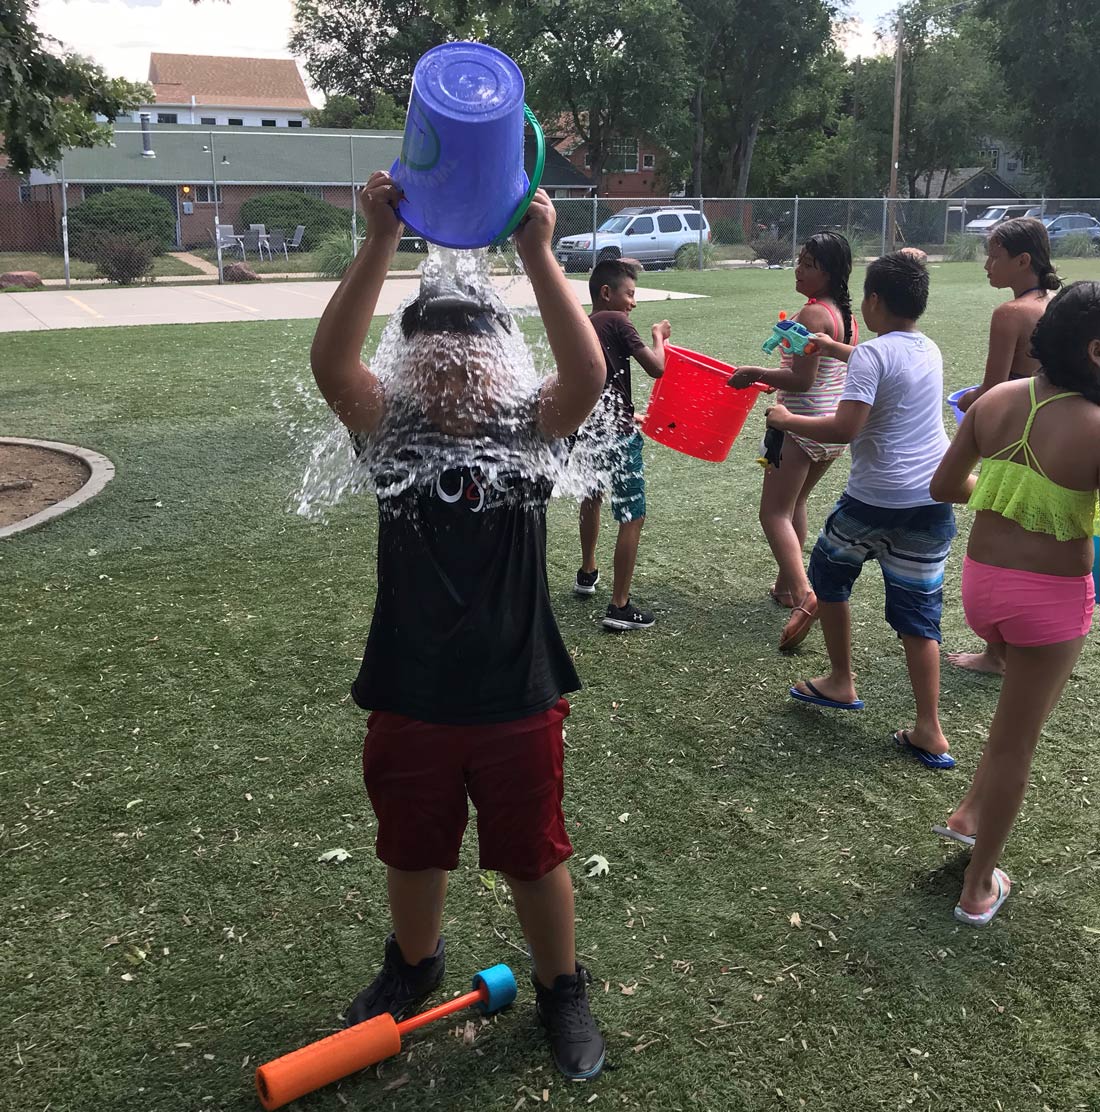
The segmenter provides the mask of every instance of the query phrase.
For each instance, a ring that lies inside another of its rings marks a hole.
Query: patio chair
[[[302,241],[306,230],[304,225],[298,225],[291,240],[287,241],[286,246],[291,249],[297,250],[301,250]]]
[[[244,258],[244,249],[240,241],[236,236],[232,225],[218,224],[212,236],[216,248],[223,250],[241,250],[242,261]]]
[[[274,251],[280,251],[284,254],[284,258],[288,260],[287,241],[286,243],[285,232],[283,229],[272,229],[268,234],[267,241],[270,258]]]
[[[261,223],[254,223],[249,225],[249,230],[258,232],[262,236],[267,234],[265,224]]]
[[[260,257],[261,262],[263,257],[261,247],[260,233],[255,229],[251,229],[238,237],[241,245],[242,253],[242,257],[246,257],[249,250],[256,252]]]

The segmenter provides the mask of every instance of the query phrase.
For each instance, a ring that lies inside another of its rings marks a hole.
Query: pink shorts
[[[1094,606],[1094,583],[1091,575],[1067,577],[996,567],[965,557],[962,581],[962,599],[967,622],[975,633],[990,643],[1005,643],[1021,647],[1032,647],[1055,644],[1080,638],[1090,631]]]

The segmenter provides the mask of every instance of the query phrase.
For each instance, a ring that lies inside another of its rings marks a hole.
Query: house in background
[[[284,191],[303,193],[350,211],[355,203],[353,181],[360,185],[374,169],[390,167],[401,153],[402,132],[317,129],[273,132],[265,127],[207,127],[182,124],[168,126],[150,125],[145,133],[131,122],[116,128],[111,146],[69,150],[63,163],[69,211],[90,196],[117,188],[142,189],[162,197],[176,214],[176,247],[211,246],[216,223],[239,225],[241,205],[261,192]],[[24,180],[0,169],[0,250],[59,250],[61,243],[61,176],[36,172]],[[542,183],[552,197],[588,196],[593,183],[552,149],[547,154]],[[530,136],[525,146],[525,168],[532,174],[536,157],[535,140]]]
[[[668,183],[659,172],[659,166],[667,157],[667,152],[647,136],[616,136],[611,141],[611,148],[599,181],[595,183],[599,196],[631,198],[669,195]],[[547,131],[548,144],[570,162],[575,169],[590,177],[591,159],[587,145],[577,134],[571,117],[563,114],[551,124]]]
[[[153,122],[163,125],[186,124],[209,126],[274,127],[308,128],[308,114],[313,108],[296,62],[292,59],[274,59],[151,53],[148,81],[154,89],[155,99],[153,104],[140,107],[132,116],[137,123],[142,113],[148,114]]]

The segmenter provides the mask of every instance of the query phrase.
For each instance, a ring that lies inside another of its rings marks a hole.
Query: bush
[[[263,224],[268,228],[283,228],[289,239],[298,225],[306,227],[301,250],[314,250],[327,235],[351,226],[351,211],[293,190],[287,189],[262,193],[242,203],[238,222],[244,225]]]
[[[343,277],[353,261],[357,252],[357,246],[350,230],[330,232],[321,240],[316,249],[314,258],[317,272],[326,278],[339,279]]]
[[[1091,257],[1097,254],[1097,242],[1085,232],[1071,234],[1055,239],[1052,244],[1052,253],[1055,257],[1064,258],[1082,258]]]
[[[755,259],[760,259],[766,262],[769,266],[778,265],[789,265],[792,260],[792,247],[790,239],[781,239],[777,237],[766,237],[754,241],[749,245]]]
[[[108,245],[120,238],[147,243],[153,255],[159,255],[175,245],[176,218],[170,204],[161,197],[137,188],[119,188],[89,197],[72,209],[69,215],[70,251],[77,257],[98,263],[101,243]]]
[[[713,242],[728,245],[744,244],[746,238],[741,218],[732,216],[719,216],[710,220]]]
[[[87,252],[83,257],[95,263],[98,274],[120,285],[127,286],[146,275],[151,270],[157,245],[154,240],[130,234],[118,234],[107,232],[94,236],[91,243],[84,246]]]
[[[951,261],[976,261],[985,248],[985,241],[981,236],[963,233],[958,233],[951,238],[948,247],[947,258]]]
[[[700,251],[698,243],[682,245],[677,251],[675,257],[675,268],[679,270],[695,270],[699,268]],[[705,270],[713,267],[716,259],[716,250],[713,243],[704,241],[702,247],[702,263]]]

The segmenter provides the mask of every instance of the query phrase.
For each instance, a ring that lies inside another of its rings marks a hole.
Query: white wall
[[[179,106],[158,104],[140,108],[132,114],[133,122],[139,123],[141,113],[148,113],[153,124],[157,123],[158,113],[176,113],[178,124],[200,124],[204,118],[213,118],[218,126],[227,126],[230,118],[242,120],[242,127],[261,127],[263,119],[275,119],[277,127],[287,128],[289,120],[300,120],[303,128],[309,126],[307,115],[302,112],[283,110],[246,109],[211,106]]]

